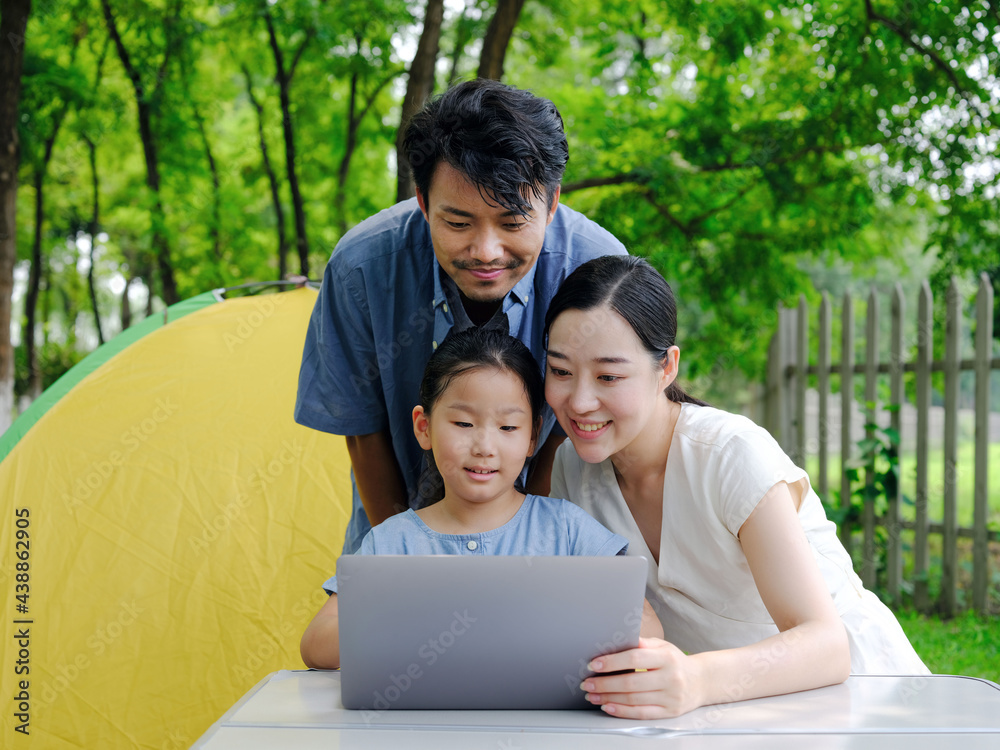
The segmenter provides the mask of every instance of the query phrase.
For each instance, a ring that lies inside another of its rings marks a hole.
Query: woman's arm
[[[318,669],[335,669],[340,667],[339,650],[339,620],[337,594],[332,594],[315,616],[304,632],[300,644],[300,653],[303,661],[307,667]]]
[[[787,483],[781,482],[770,489],[741,528],[739,538],[763,602],[778,628],[779,634],[745,647],[687,655],[663,639],[641,639],[639,648],[597,658],[590,666],[596,673],[640,669],[648,671],[588,678],[583,684],[589,699],[614,716],[644,719],[677,716],[700,706],[792,692],[843,682],[850,672],[850,654],[846,633],[799,522],[796,506]]]

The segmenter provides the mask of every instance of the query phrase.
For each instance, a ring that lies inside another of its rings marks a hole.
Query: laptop
[[[337,564],[342,700],[345,708],[379,712],[398,709],[594,709],[578,685],[592,673],[585,666],[596,656],[638,646],[648,562],[642,557],[394,556],[349,555],[340,557]]]

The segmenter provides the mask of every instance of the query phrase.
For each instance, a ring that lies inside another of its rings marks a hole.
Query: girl
[[[614,555],[626,553],[628,541],[606,529],[576,506],[563,500],[524,494],[514,485],[535,446],[544,402],[542,376],[530,351],[519,341],[502,332],[474,328],[448,337],[435,351],[427,365],[419,391],[420,403],[412,411],[413,428],[420,447],[430,452],[443,481],[444,497],[434,505],[396,515],[372,529],[363,540],[359,554],[571,555]],[[313,668],[339,667],[339,629],[335,575],[323,585],[331,595],[301,637],[300,652],[306,665]],[[641,634],[662,635],[662,630],[649,602],[645,602]]]
[[[744,417],[714,409],[684,393],[675,382],[679,363],[675,301],[665,280],[644,259],[610,255],[583,264],[564,281],[546,315],[547,346],[546,398],[570,440],[558,449],[552,475],[552,492],[574,502],[630,541],[630,552],[649,559],[648,593],[669,640],[642,639],[639,648],[595,659],[592,671],[646,670],[632,674],[596,676],[583,682],[589,700],[614,716],[645,719],[675,716],[704,705],[803,690],[841,682],[851,673],[927,674],[889,609],[862,586],[804,471],[794,465],[767,432]]]

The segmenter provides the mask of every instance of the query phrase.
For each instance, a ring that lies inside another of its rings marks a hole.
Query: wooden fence
[[[807,454],[806,394],[812,379],[819,394],[818,439],[808,446],[819,462],[811,477],[819,496],[832,505],[829,465],[831,428],[831,381],[839,383],[839,399],[841,474],[839,478],[840,503],[850,503],[853,489],[847,475],[847,459],[859,455],[851,424],[858,379],[863,379],[863,410],[866,424],[876,422],[874,410],[880,376],[888,375],[889,403],[904,404],[904,373],[915,373],[916,465],[915,520],[905,522],[900,516],[901,488],[888,498],[886,513],[877,517],[874,500],[865,500],[860,523],[862,535],[861,578],[868,589],[875,585],[879,554],[876,548],[876,525],[886,528],[885,587],[897,603],[903,589],[903,530],[913,530],[913,603],[921,611],[936,610],[947,616],[958,609],[959,537],[972,538],[972,608],[984,613],[989,609],[990,547],[1000,536],[988,528],[988,465],[991,370],[1000,369],[1000,358],[992,358],[993,288],[983,273],[976,294],[974,357],[962,358],[962,297],[957,280],[952,280],[946,295],[944,359],[934,360],[933,299],[927,281],[921,284],[915,334],[903,334],[907,316],[902,288],[897,284],[891,299],[891,336],[888,362],[879,361],[879,298],[874,289],[868,297],[863,361],[856,361],[854,301],[848,293],[842,298],[840,362],[831,362],[833,312],[828,294],[824,293],[818,313],[816,354],[810,352],[810,313],[803,295],[797,309],[779,308],[778,329],[771,343],[764,423],[792,458],[804,468]],[[975,426],[973,526],[967,529],[958,525],[958,475],[971,467],[958,467],[959,377],[965,370],[975,372],[974,422]],[[932,467],[929,462],[932,373],[944,372],[944,466]],[[937,601],[930,601],[928,536],[941,535],[941,579]],[[928,518],[929,491],[943,491],[943,519]],[[839,533],[850,551],[853,528],[843,523]],[[901,410],[890,411],[890,427],[899,435]],[[863,472],[868,487],[875,481],[875,468],[871,461]],[[931,483],[934,471],[942,471],[943,484]],[[867,429],[866,438],[874,438],[874,430]]]

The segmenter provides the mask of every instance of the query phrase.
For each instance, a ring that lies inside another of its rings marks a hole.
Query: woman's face
[[[589,310],[566,310],[550,326],[545,379],[546,399],[581,458],[589,463],[597,463],[626,449],[642,436],[648,425],[662,416],[662,409],[669,406],[664,391],[676,374],[676,356],[668,356],[665,367],[657,366],[631,327],[618,313],[607,306]]]

